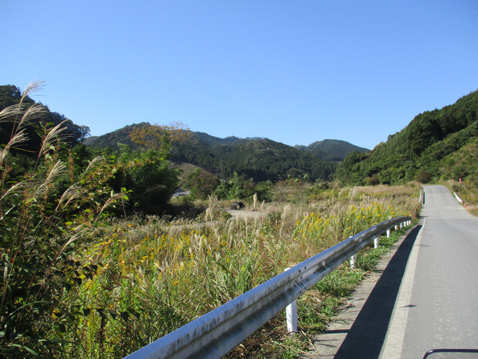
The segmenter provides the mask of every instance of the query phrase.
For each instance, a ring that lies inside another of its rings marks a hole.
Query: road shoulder
[[[397,275],[403,272],[412,245],[418,231],[417,225],[406,231],[387,253],[382,257],[374,271],[368,274],[365,278],[357,287],[347,302],[345,307],[330,323],[325,333],[317,335],[312,338],[313,347],[308,353],[301,356],[301,358],[324,358],[371,357],[378,357],[384,340],[389,321],[386,317],[390,317],[398,290]],[[375,302],[379,301],[385,295],[390,295],[392,303],[388,299],[386,307],[377,310],[385,313],[374,313]],[[377,322],[364,329],[363,325],[372,319]],[[359,315],[368,317],[357,321]],[[385,271],[392,272],[386,276],[382,276]],[[368,310],[362,311],[367,303]],[[376,327],[377,332],[368,329]],[[382,338],[376,338],[377,334],[382,335]],[[349,356],[352,350],[355,355]],[[379,281],[383,282],[378,286],[376,285]],[[372,345],[366,345],[368,341]],[[375,295],[370,297],[374,291]],[[392,286],[394,290],[389,290]]]

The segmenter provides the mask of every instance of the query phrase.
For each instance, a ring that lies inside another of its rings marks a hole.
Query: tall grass
[[[226,219],[218,209],[223,205],[211,198],[205,218],[208,224],[201,226],[185,221],[168,221],[153,217],[144,220],[132,219],[116,223],[98,233],[103,240],[89,246],[80,259],[86,264],[99,266],[97,273],[82,284],[80,294],[65,301],[69,306],[80,308],[81,320],[74,318],[67,324],[71,330],[56,338],[68,342],[80,341],[84,344],[80,349],[81,355],[96,358],[121,357],[145,345],[241,294],[288,268],[358,232],[393,216],[413,214],[418,201],[409,199],[416,187],[410,187],[408,192],[397,186],[391,193],[374,198],[363,189],[356,189],[354,196],[344,195],[324,201],[292,204],[286,203],[272,203],[264,206],[268,216],[263,220],[240,217]],[[65,346],[66,356],[78,354],[78,346]]]
[[[18,157],[12,154],[12,150],[21,151],[28,142],[25,129],[32,121],[46,113],[41,105],[25,105],[24,101],[27,96],[40,88],[42,84],[32,84],[22,95],[19,104],[8,107],[0,112],[0,120],[12,122],[10,140],[0,151],[0,167],[2,171],[0,181],[0,257],[2,272],[0,303],[0,357],[50,356],[63,345],[51,332],[66,332],[64,322],[73,312],[59,310],[65,293],[73,296],[86,276],[92,277],[96,268],[85,266],[83,261],[73,260],[74,256],[80,258],[88,236],[88,227],[92,227],[111,197],[104,186],[100,186],[103,172],[93,168],[82,174],[77,183],[67,183],[68,167],[65,162],[61,144],[63,128],[59,125],[51,128],[45,127],[41,137],[41,144],[32,171],[16,178],[12,175]],[[90,188],[95,188],[97,192],[92,194]]]

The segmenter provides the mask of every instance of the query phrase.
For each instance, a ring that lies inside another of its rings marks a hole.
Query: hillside
[[[364,153],[369,151],[368,149],[357,146],[345,141],[329,139],[324,139],[326,140],[314,142],[308,146],[297,145],[294,147],[300,150],[308,151],[316,155],[320,158],[329,161],[343,161],[347,155],[351,152],[356,151]]]
[[[242,174],[249,178],[253,178],[256,182],[268,180],[275,181],[282,179],[302,177],[306,175],[313,180],[327,180],[335,171],[337,165],[320,159],[311,153],[300,151],[290,146],[267,139],[259,139],[237,140],[230,144],[224,143],[213,145],[204,142],[193,135],[189,141],[177,144],[172,150],[172,158],[174,162],[194,164],[216,174],[222,178],[229,178],[236,172],[240,175]]]
[[[122,144],[127,145],[134,149],[138,148],[139,146],[131,140],[130,135],[131,131],[136,128],[140,128],[145,126],[149,126],[150,124],[146,122],[141,122],[143,123],[129,125],[122,128],[109,133],[105,134],[101,136],[93,136],[89,137],[84,140],[84,144],[91,147],[96,147],[103,148],[110,147],[115,151],[119,150],[118,144]]]
[[[476,149],[478,133],[478,91],[474,91],[458,100],[452,105],[419,114],[404,129],[388,138],[387,142],[377,145],[370,153],[351,152],[340,165],[336,174],[336,178],[347,184],[392,184],[415,180],[426,182],[437,180],[460,179],[467,179],[478,182],[478,171]]]
[[[250,138],[242,139],[235,137],[219,138],[200,132],[191,132],[191,136],[185,141],[173,144],[171,148],[172,161],[176,163],[189,163],[202,168],[222,178],[231,178],[236,171],[239,175],[244,175],[248,178],[253,178],[256,182],[269,180],[276,181],[281,179],[302,177],[306,175],[312,180],[327,180],[335,172],[337,165],[319,158],[311,152],[303,151],[265,138]],[[86,139],[85,144],[92,147],[105,148],[109,146],[114,150],[119,150],[119,144],[126,144],[134,148],[138,146],[129,139],[130,132],[135,128],[149,125],[147,122],[128,126],[102,136]]]
[[[22,101],[23,108],[22,115],[28,113],[28,119],[29,126],[26,126],[24,134],[29,140],[17,145],[12,148],[13,153],[21,154],[26,156],[35,157],[37,152],[41,147],[41,138],[40,134],[44,133],[45,128],[50,128],[61,124],[63,141],[70,147],[80,144],[90,132],[88,126],[79,126],[63,115],[56,112],[51,111],[48,107],[36,102],[28,96],[22,98],[22,93],[19,88],[13,85],[0,85],[0,112],[10,106],[18,105]],[[10,141],[13,130],[17,124],[5,113],[5,117],[1,116],[0,127],[0,145],[5,145]],[[37,109],[32,111],[33,107]]]

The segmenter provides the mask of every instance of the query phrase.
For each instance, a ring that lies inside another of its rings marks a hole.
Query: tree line
[[[469,155],[476,146],[478,131],[478,91],[474,91],[458,100],[452,105],[419,114],[401,131],[389,136],[386,143],[380,143],[370,152],[365,153],[353,152],[348,155],[338,168],[335,178],[346,184],[396,184],[416,180],[420,182],[427,182],[439,180],[460,179],[478,182],[478,174],[476,164],[471,163]]]

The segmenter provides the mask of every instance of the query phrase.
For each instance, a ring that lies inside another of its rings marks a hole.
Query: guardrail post
[[[459,197],[458,196],[455,191],[454,193],[453,193],[458,202],[459,202],[463,204],[463,200]]]
[[[375,237],[377,238],[374,238],[374,248],[378,248],[379,246],[379,237]]]
[[[292,302],[286,307],[286,318],[288,334],[298,332],[298,325],[297,306],[297,302],[296,300]],[[287,268],[283,271],[287,271],[291,268]]]
[[[391,233],[391,229],[387,229],[386,234],[388,239],[389,237],[390,239]]]
[[[350,259],[350,265],[351,269],[355,269],[355,264],[357,256],[357,254],[355,254],[351,256]]]

